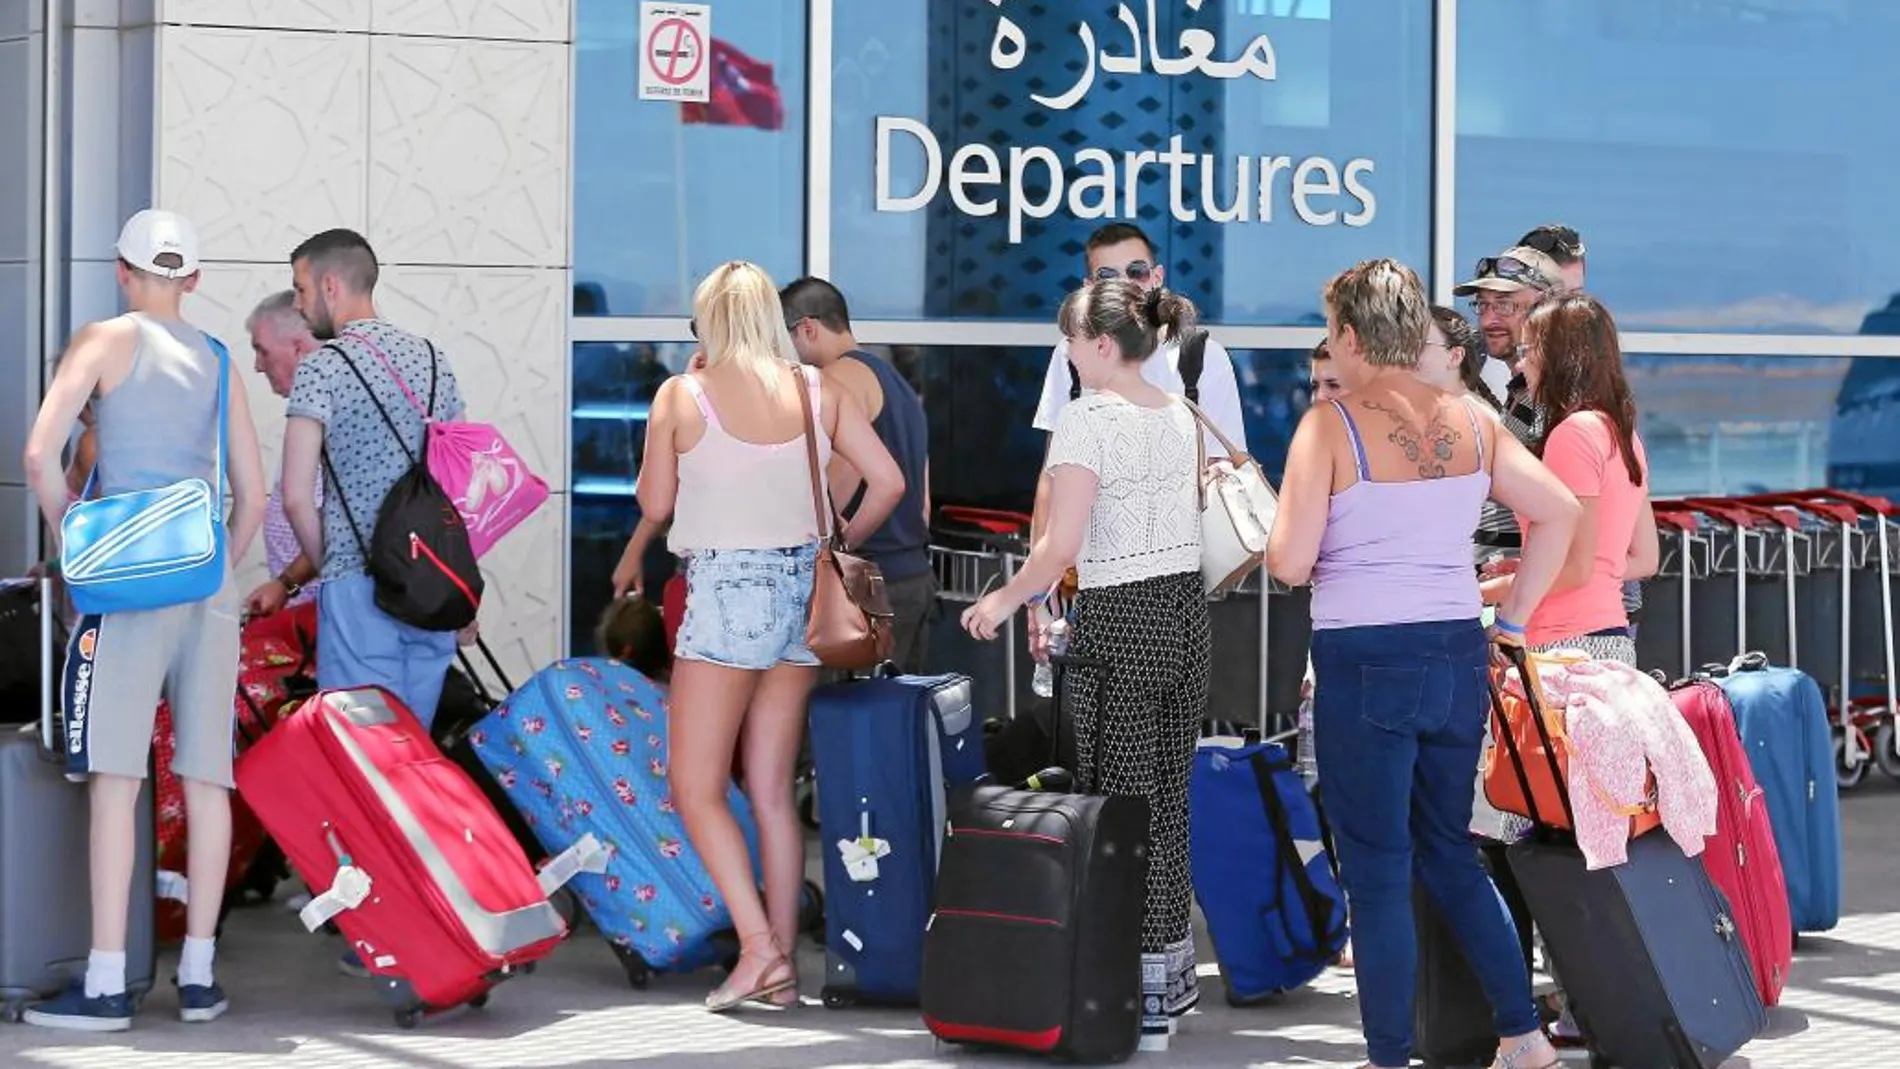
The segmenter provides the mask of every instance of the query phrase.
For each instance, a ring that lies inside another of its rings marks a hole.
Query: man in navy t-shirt
[[[858,549],[880,567],[895,618],[893,660],[902,673],[922,672],[926,658],[929,622],[935,610],[937,584],[927,551],[929,523],[928,434],[924,409],[915,391],[889,362],[860,348],[854,335],[845,298],[835,285],[807,276],[791,283],[780,292],[787,326],[802,362],[819,368],[856,399],[872,421],[874,429],[905,474],[905,495],[887,521]],[[831,496],[842,514],[852,512],[864,481],[846,460],[834,453],[828,473]]]

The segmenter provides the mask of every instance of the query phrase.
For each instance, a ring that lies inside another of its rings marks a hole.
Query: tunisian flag
[[[687,102],[681,105],[683,122],[746,126],[767,130],[781,130],[784,120],[784,109],[771,64],[754,59],[724,41],[714,38],[711,46],[710,99],[706,104]]]

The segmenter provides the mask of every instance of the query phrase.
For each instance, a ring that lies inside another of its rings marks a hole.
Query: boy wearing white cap
[[[160,608],[84,615],[72,630],[62,689],[67,775],[90,782],[92,948],[84,980],[62,995],[27,1007],[23,1020],[35,1025],[91,1031],[122,1031],[130,1026],[125,952],[131,895],[152,890],[132,887],[137,804],[148,765],[154,715],[162,693],[172,704],[177,742],[173,767],[183,781],[192,835],[187,877],[191,888],[185,944],[176,978],[181,1020],[212,1021],[228,1007],[212,973],[213,943],[230,851],[229,789],[232,785],[232,720],[238,656],[238,604],[227,567],[221,590],[204,600]],[[155,490],[196,478],[216,489],[222,467],[234,502],[226,527],[225,561],[240,560],[261,525],[266,497],[260,454],[243,384],[219,343],[182,320],[180,301],[198,285],[199,245],[193,225],[175,213],[145,209],[126,222],[118,242],[118,281],[130,311],[77,331],[57,367],[28,440],[24,467],[56,547],[68,501],[60,451],[83,407],[92,404],[97,441],[96,496]]]

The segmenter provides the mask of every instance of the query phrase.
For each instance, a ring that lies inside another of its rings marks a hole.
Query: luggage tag
[[[610,856],[607,850],[591,833],[587,833],[567,849],[548,862],[536,876],[543,895],[551,895],[583,872],[599,875],[606,872]]]
[[[370,894],[372,882],[368,874],[353,865],[353,859],[343,848],[334,828],[328,827],[325,834],[325,840],[339,864],[330,888],[313,898],[299,913],[299,918],[308,931],[315,932],[340,913],[358,907]]]
[[[183,904],[188,902],[188,880],[184,874],[168,870],[158,870],[156,874],[156,897],[160,900],[167,900]]]
[[[861,833],[858,839],[840,839],[837,844],[849,878],[854,882],[874,882],[879,876],[878,859],[892,853],[889,841],[873,837],[870,832],[870,814],[864,811],[861,815]]]
[[[309,931],[315,932],[340,913],[358,907],[368,896],[371,889],[371,879],[366,873],[350,864],[346,864],[337,870],[330,888],[320,895],[315,896],[299,913],[299,918]]]

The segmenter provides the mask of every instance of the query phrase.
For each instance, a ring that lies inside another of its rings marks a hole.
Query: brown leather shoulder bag
[[[816,417],[812,406],[808,372],[801,367],[797,391],[802,409],[813,502],[820,538],[805,637],[806,643],[824,667],[852,671],[870,669],[890,659],[894,642],[893,617],[880,568],[870,560],[844,552],[839,542],[835,513],[825,492],[816,441]]]

